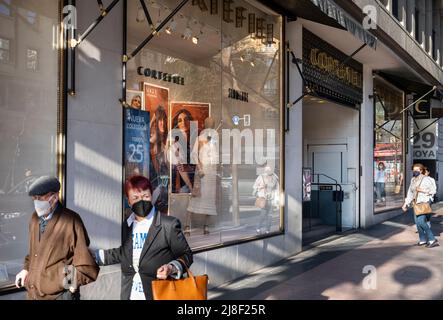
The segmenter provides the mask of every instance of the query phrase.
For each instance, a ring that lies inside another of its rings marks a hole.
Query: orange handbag
[[[154,300],[207,300],[207,293],[208,275],[194,276],[182,259],[179,260],[185,265],[188,277],[186,278],[175,280],[176,279],[154,280],[152,282],[152,291]]]

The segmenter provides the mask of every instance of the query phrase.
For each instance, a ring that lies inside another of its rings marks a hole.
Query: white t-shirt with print
[[[143,286],[138,270],[139,263],[140,257],[145,241],[147,240],[149,229],[152,223],[155,210],[154,207],[146,218],[139,222],[135,218],[134,212],[128,219],[128,225],[132,224],[132,232],[133,254],[133,266],[136,272],[133,278],[133,282],[131,291],[130,300],[146,300],[143,290]]]

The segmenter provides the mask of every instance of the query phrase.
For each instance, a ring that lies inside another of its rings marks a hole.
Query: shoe
[[[256,233],[259,234],[261,234],[261,230],[260,229],[256,229]]]
[[[418,246],[422,246],[426,245],[427,247],[427,242],[418,242],[417,244]]]
[[[208,225],[204,225],[204,229],[203,234],[206,235],[210,233],[209,230],[209,229]]]
[[[440,245],[439,244],[437,240],[433,240],[435,241],[429,242],[427,243],[426,247],[429,248],[435,247]]]
[[[190,235],[190,227],[189,226],[185,226],[184,231],[184,235],[187,237],[191,236]]]

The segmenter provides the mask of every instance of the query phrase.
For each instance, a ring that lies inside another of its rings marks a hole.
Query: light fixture
[[[186,40],[190,40],[192,37],[192,31],[190,27],[189,26],[189,22],[188,22],[183,34],[182,35],[182,39]]]
[[[173,18],[171,22],[169,25],[165,30],[165,31],[167,34],[171,34],[175,31],[177,24],[175,20]]]
[[[201,36],[203,33],[202,31],[203,25],[201,25],[200,30],[199,36],[196,36],[196,35],[192,37],[192,42],[197,45]]]

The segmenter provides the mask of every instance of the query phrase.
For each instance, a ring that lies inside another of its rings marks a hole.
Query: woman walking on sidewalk
[[[405,213],[410,205],[414,203],[415,204],[429,203],[430,199],[436,192],[435,185],[430,178],[424,175],[425,167],[421,164],[413,164],[413,177],[410,184],[405,202],[402,208]],[[425,245],[429,248],[434,247],[439,245],[426,221],[431,216],[431,213],[418,215],[416,217],[416,223],[419,236],[419,240],[418,245],[421,246]]]

